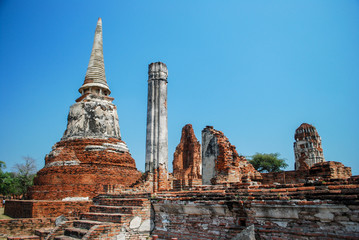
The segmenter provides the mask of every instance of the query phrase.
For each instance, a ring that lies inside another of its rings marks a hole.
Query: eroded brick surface
[[[93,201],[66,201],[34,200],[9,200],[6,202],[5,215],[15,218],[36,218],[57,217],[63,215],[69,217],[79,217],[80,213],[88,211]]]
[[[352,176],[351,169],[350,167],[346,167],[341,163],[339,162],[329,161],[327,162],[323,162],[317,163],[310,168],[309,172],[311,177],[320,178],[324,180],[337,179],[347,179],[351,177]]]
[[[311,168],[307,170],[287,171],[266,173],[262,173],[262,184],[271,184],[275,183],[288,184],[293,184],[310,182],[315,181],[334,181],[340,179],[344,179],[344,180],[348,179],[352,176],[350,167],[346,167],[340,162],[329,161],[327,162],[321,162],[314,164]]]
[[[78,139],[61,141],[54,145],[53,149],[50,154],[45,157],[45,167],[39,171],[34,181],[34,185],[30,190],[29,194],[31,199],[43,199],[60,200],[67,197],[87,197],[91,198],[104,191],[116,185],[129,186],[135,182],[141,177],[141,173],[137,171],[135,163],[129,152],[121,152],[115,147],[123,141],[111,138],[109,139]]]
[[[163,191],[169,190],[171,185],[169,184],[171,184],[169,180],[169,175],[167,170],[167,166],[163,165],[161,165],[156,169],[154,169],[153,174],[153,187],[152,191],[154,192]]]
[[[202,181],[201,170],[202,161],[201,156],[201,146],[195,135],[191,124],[187,124],[187,125],[183,127],[181,139],[179,144],[176,148],[174,155],[173,164],[173,175],[175,183],[179,185],[179,187],[189,186],[201,184]]]
[[[295,170],[307,170],[312,167],[316,163],[325,161],[322,148],[321,139],[315,127],[307,123],[303,123],[296,129],[294,138],[295,138],[294,146],[295,162]]]
[[[32,235],[34,234],[36,229],[52,228],[55,224],[55,218],[26,218],[22,219],[0,219],[0,238],[2,237],[15,236],[27,236]]]
[[[246,160],[244,156],[240,156],[236,150],[236,147],[230,143],[227,137],[220,131],[214,129],[210,126],[207,126],[202,132],[202,173],[203,184],[214,184],[234,182],[238,182],[256,181],[261,179],[261,174]]]
[[[225,185],[197,186],[192,191],[164,192],[157,195],[157,199],[152,201],[155,211],[155,229],[153,234],[158,235],[160,239],[169,239],[173,238],[184,239],[236,239],[235,236],[248,226],[254,225],[255,232],[262,239],[355,239],[359,238],[359,217],[358,193],[359,185],[356,179],[346,181],[342,180],[334,182],[322,182],[314,184],[297,184],[275,185],[271,184],[256,186],[245,183],[240,183]]]

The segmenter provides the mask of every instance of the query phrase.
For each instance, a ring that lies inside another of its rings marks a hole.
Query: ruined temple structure
[[[181,188],[191,187],[195,185],[201,185],[202,181],[202,170],[201,145],[197,139],[195,135],[191,124],[186,124],[182,129],[182,133],[181,137],[180,142],[176,148],[173,159],[173,181],[174,187]]]
[[[322,148],[321,139],[315,127],[307,123],[303,123],[296,129],[294,138],[295,138],[294,146],[295,162],[295,170],[307,170],[317,163],[323,162],[325,161]]]
[[[85,198],[91,199],[99,193],[112,188],[118,187],[118,185],[128,186],[136,181],[142,175],[137,169],[134,161],[125,142],[121,138],[117,109],[112,102],[115,99],[109,96],[111,92],[106,80],[103,54],[102,21],[99,17],[96,29],[92,51],[83,85],[79,89],[81,95],[71,107],[68,116],[67,128],[61,140],[53,146],[52,151],[46,156],[44,168],[39,171],[34,181],[35,185],[30,192],[30,199],[48,199],[55,200]]]
[[[260,173],[240,154],[223,133],[209,125],[202,130],[202,144],[198,141],[190,124],[183,127],[181,139],[173,156],[173,173],[168,173],[167,98],[167,67],[163,62],[150,63],[148,71],[148,94],[146,152],[146,172],[142,174],[138,171],[127,146],[121,137],[116,106],[112,102],[111,92],[106,80],[104,66],[102,46],[102,23],[100,18],[97,24],[92,52],[83,85],[79,89],[81,95],[70,108],[67,128],[62,138],[45,158],[45,167],[38,172],[34,185],[29,192],[30,200],[14,200],[6,201],[4,213],[16,219],[0,219],[0,238],[8,236],[10,240],[20,239],[55,240],[95,239],[114,240],[187,240],[226,239],[230,240],[247,239],[272,239],[323,240],[359,239],[359,176],[352,176],[351,169],[338,162],[324,161],[320,138],[315,128],[308,124],[303,124],[296,130],[294,147],[296,158],[296,170],[290,171]]]
[[[240,156],[236,151],[236,147],[231,144],[226,136],[220,131],[216,130],[211,126],[207,126],[202,132],[202,181],[204,185],[224,183],[245,182],[253,180],[256,181],[261,179],[261,174],[246,160],[244,156]]]

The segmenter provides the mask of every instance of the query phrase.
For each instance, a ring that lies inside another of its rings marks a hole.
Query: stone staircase
[[[86,239],[112,239],[116,236],[121,235],[124,239],[128,239],[133,235],[142,236],[149,236],[150,228],[150,212],[151,206],[149,198],[150,198],[150,194],[123,194],[119,195],[113,194],[105,194],[95,197],[93,200],[94,205],[91,206],[89,212],[81,214],[80,220],[77,220],[66,222],[54,229],[45,239],[63,240]]]

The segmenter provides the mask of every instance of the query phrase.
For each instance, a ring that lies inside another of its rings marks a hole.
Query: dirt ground
[[[0,208],[0,219],[10,219],[12,218],[5,215],[4,214],[4,208]],[[1,240],[1,237],[0,239]]]

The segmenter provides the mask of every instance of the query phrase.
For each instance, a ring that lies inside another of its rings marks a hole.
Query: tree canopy
[[[6,168],[6,166],[5,162],[1,161],[0,162],[0,172],[2,172],[2,169],[5,168]]]
[[[29,157],[23,157],[24,163],[20,164],[16,164],[14,168],[16,172],[5,172],[2,170],[6,167],[4,162],[0,161],[0,195],[9,196],[9,195],[16,196],[21,196],[24,198],[27,191],[29,187],[33,185],[33,180],[35,176],[36,172],[36,167],[34,158]]]
[[[252,156],[251,156],[249,161],[257,171],[262,172],[277,172],[281,171],[288,166],[284,159],[279,158],[280,154],[278,153],[271,153],[267,154],[263,153],[257,153]]]

